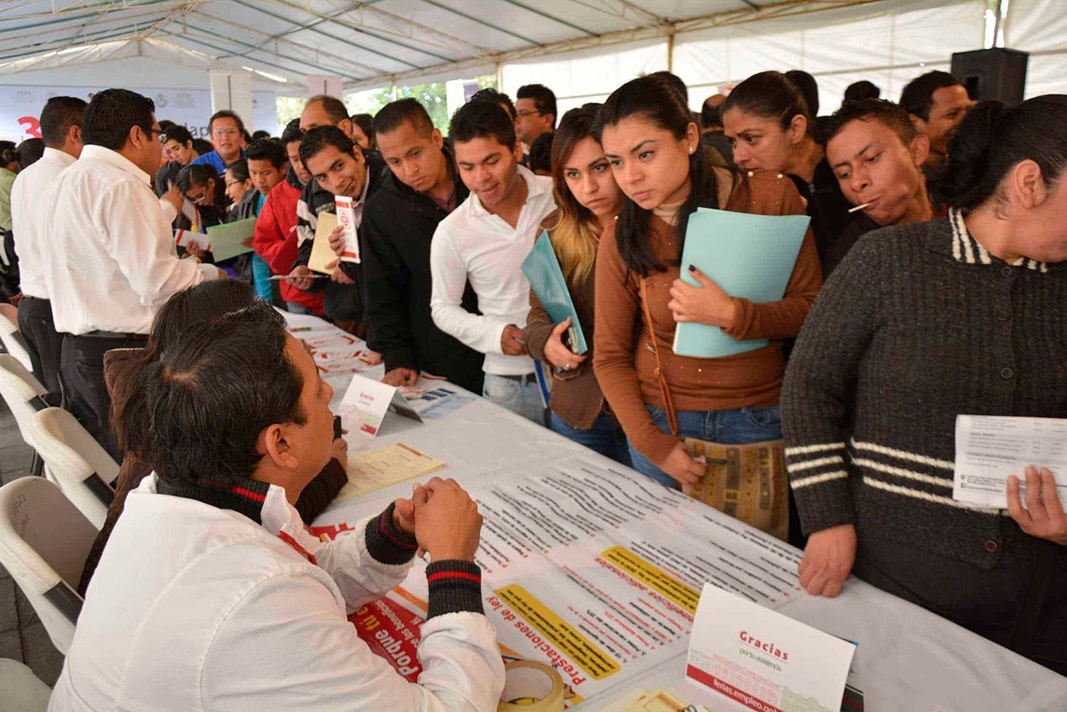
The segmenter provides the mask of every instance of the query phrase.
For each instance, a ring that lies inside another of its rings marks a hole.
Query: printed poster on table
[[[486,614],[496,629],[505,659],[529,659],[553,665],[564,679],[567,706],[611,690],[670,656],[685,656],[703,583],[710,581],[744,599],[769,608],[800,592],[796,571],[800,556],[795,550],[627,470],[576,458],[565,463],[533,463],[506,473],[463,481],[484,519],[476,560],[483,571],[483,601]],[[426,614],[425,564],[417,559],[413,570],[403,584],[366,611],[375,628],[360,635],[388,635],[394,648],[411,630],[398,613],[395,621],[387,612],[398,607],[423,618]],[[384,502],[369,497],[362,507],[346,510],[346,527],[355,527],[357,511],[364,516],[380,512]],[[339,526],[312,527],[316,535],[334,536]]]

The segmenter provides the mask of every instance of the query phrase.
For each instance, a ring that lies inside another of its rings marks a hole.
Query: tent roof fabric
[[[736,23],[874,2],[870,0],[368,0],[364,2],[317,0],[13,0],[0,9],[0,37],[9,39],[0,55],[0,75],[136,56],[148,56],[189,66],[254,70],[258,78],[302,87],[307,75],[340,76],[348,89],[490,72],[502,62],[701,30]]]

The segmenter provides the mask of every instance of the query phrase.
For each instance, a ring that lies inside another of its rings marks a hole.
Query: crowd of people
[[[329,388],[273,308],[323,317],[366,340],[389,385],[416,385],[421,372],[440,376],[672,488],[697,482],[706,472],[682,442],[687,437],[738,445],[783,440],[795,504],[792,542],[805,548],[800,581],[810,593],[836,596],[851,573],[1061,672],[1067,672],[1067,519],[1051,472],[1031,468],[1010,479],[1007,511],[969,509],[952,499],[955,419],[960,413],[1066,418],[1067,189],[1059,178],[1067,159],[1067,97],[1052,94],[1015,105],[972,101],[958,80],[940,71],[910,81],[895,104],[868,81],[851,85],[833,115],[819,116],[816,80],[802,71],[757,73],[692,112],[684,82],[666,71],[632,79],[605,100],[557,115],[556,96],[544,85],[526,85],[512,98],[488,88],[452,115],[446,139],[416,99],[395,100],[373,116],[352,116],[336,97],[314,96],[278,138],[249,136],[239,115],[221,110],[210,119],[211,147],[199,145],[183,126],[159,122],[151,100],[121,88],[100,92],[90,101],[53,97],[41,115],[44,155],[12,181],[9,219],[21,273],[19,322],[39,378],[123,464],[118,497],[83,580],[87,602],[56,694],[65,706],[222,706],[235,699],[328,708],[343,700],[421,700],[425,707],[494,707],[503,675],[492,629],[480,614],[477,507],[453,481],[431,480],[347,537],[323,545],[301,528],[344,486],[345,442],[333,436]],[[689,217],[699,208],[812,219],[781,300],[761,304],[729,293],[682,258]],[[430,618],[423,627],[423,678],[410,686],[362,647],[343,615],[401,580],[418,548],[430,552]],[[576,353],[569,320],[553,323],[521,266],[541,233],[548,234],[590,349]],[[221,263],[196,246],[177,248],[173,232],[255,217],[252,252]],[[723,358],[682,357],[671,350],[675,328],[686,321],[715,326],[738,341],[765,340],[767,345]],[[342,262],[343,232],[317,233],[339,195],[351,199],[362,260]],[[319,273],[309,267],[316,239],[338,258]]]

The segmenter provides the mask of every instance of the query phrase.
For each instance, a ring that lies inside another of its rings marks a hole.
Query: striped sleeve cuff
[[[379,517],[371,519],[367,524],[365,531],[365,539],[367,550],[374,559],[382,564],[393,565],[405,564],[412,560],[418,548],[415,536],[400,532],[395,526],[393,519],[395,503],[389,505]]]
[[[431,563],[426,570],[429,593],[429,604],[428,619],[448,613],[465,612],[484,614],[481,593],[481,570],[477,565],[471,562],[459,560],[444,560]]]
[[[802,529],[806,535],[835,526],[855,522],[855,512],[848,483],[848,472],[846,460],[846,446],[844,442],[788,446],[785,452],[790,481],[797,503]]]

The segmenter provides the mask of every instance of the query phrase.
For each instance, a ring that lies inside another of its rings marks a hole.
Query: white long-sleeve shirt
[[[150,176],[119,153],[97,145],[85,146],[78,161],[60,174],[42,209],[47,211],[41,234],[46,271],[45,276],[57,332],[79,335],[95,330],[148,334],[156,311],[172,294],[219,275],[213,265],[198,265],[190,260],[179,260],[173,252],[172,230],[150,185]]]
[[[539,234],[541,221],[556,208],[551,179],[535,175],[521,166],[517,169],[528,188],[528,197],[514,229],[502,218],[487,211],[474,192],[438,225],[431,244],[431,270],[432,278],[431,311],[434,322],[439,328],[475,350],[486,354],[482,370],[494,375],[523,375],[534,372],[533,360],[528,356],[509,356],[502,353],[501,338],[505,327],[512,323],[521,329],[525,326],[529,307],[530,285],[521,267]],[[469,313],[462,305],[463,294],[468,280],[477,296],[480,315]]]
[[[41,299],[49,299],[50,295],[45,275],[46,271],[42,231],[50,210],[47,199],[60,173],[77,161],[74,156],[54,148],[46,147],[42,158],[19,173],[14,183],[11,194],[12,231],[14,236],[16,252],[19,258],[20,283],[22,294]]]
[[[458,612],[433,616],[422,625],[418,656],[423,669],[417,684],[408,682],[362,641],[346,617],[403,581],[412,564],[382,564],[369,553],[363,524],[326,544],[308,534],[281,487],[270,485],[261,509],[261,524],[235,511],[218,508],[194,499],[157,494],[157,478],[152,474],[129,496],[92,579],[64,667],[51,698],[49,710],[247,710],[253,712],[273,710],[403,710],[407,711],[496,710],[505,675],[494,629],[482,613]],[[317,560],[317,565],[280,536],[282,532]]]

